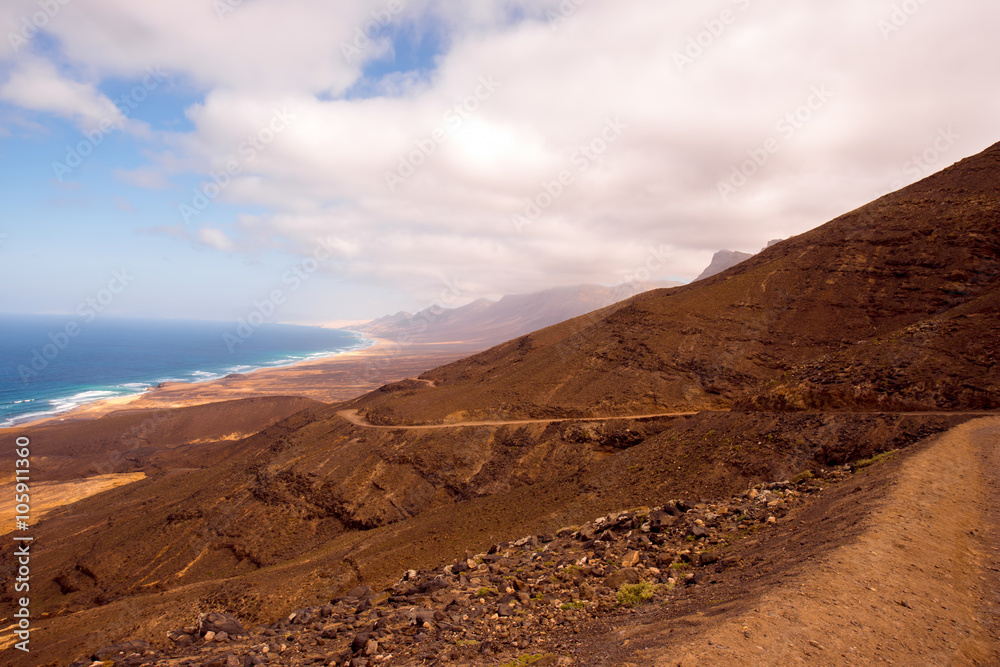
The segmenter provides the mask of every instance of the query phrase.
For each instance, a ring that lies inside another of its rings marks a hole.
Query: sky
[[[388,313],[582,283],[616,284],[634,277],[691,281],[720,248],[756,252],[772,239],[796,235],[999,142],[1000,5],[980,0],[831,0],[827,2],[610,0],[177,0],[4,0],[0,16],[0,313],[71,313],[96,298],[102,312],[124,316],[235,320],[256,311],[273,321],[311,323],[370,319]]]

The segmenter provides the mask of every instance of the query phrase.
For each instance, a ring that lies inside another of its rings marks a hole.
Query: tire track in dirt
[[[998,490],[1000,486],[1000,417],[970,421],[939,437],[903,461],[899,475],[880,506],[874,509],[862,533],[784,584],[765,593],[748,612],[716,620],[694,638],[678,646],[647,651],[636,664],[676,667],[731,664],[754,666],[777,665],[1000,665],[996,634],[998,611]],[[642,627],[631,631],[641,636]]]

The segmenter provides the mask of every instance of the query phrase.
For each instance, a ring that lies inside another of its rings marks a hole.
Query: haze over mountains
[[[85,439],[90,471],[147,472],[147,478],[57,511],[36,527],[37,543],[46,545],[33,564],[32,589],[40,637],[69,637],[38,648],[45,659],[66,661],[96,648],[95,643],[138,637],[164,643],[164,633],[211,609],[225,609],[249,624],[272,621],[306,605],[320,605],[360,584],[388,587],[408,569],[435,569],[523,536],[550,534],[613,510],[661,505],[671,498],[725,500],[751,487],[908,446],[971,417],[967,412],[1000,408],[1000,377],[995,356],[1000,346],[1000,148],[998,144],[920,182],[766,249],[727,270],[690,285],[644,292],[337,405],[289,401],[197,408],[198,422],[182,427],[166,415],[108,416]],[[372,332],[427,336],[436,326],[484,341],[511,326],[532,329],[570,302],[574,308],[615,296],[589,289],[474,303],[422,323],[404,315],[372,322]],[[39,457],[52,456],[52,476],[68,475],[73,446],[62,429],[43,427],[30,432]],[[240,414],[240,429],[261,428],[245,440],[229,440],[213,421],[225,411]],[[401,597],[434,605],[430,590]],[[9,604],[12,573],[6,572],[4,601]],[[352,630],[367,627],[359,609]],[[183,443],[206,440],[195,453]],[[351,642],[344,631],[330,641]],[[724,548],[702,540],[697,548]]]
[[[417,343],[432,342],[459,342],[486,345],[502,342],[590,312],[651,289],[679,285],[675,282],[657,281],[653,282],[630,282],[613,286],[583,285],[550,289],[535,293],[505,296],[496,301],[483,298],[455,309],[433,306],[414,314],[401,311],[352,328],[376,337]]]
[[[420,376],[436,384],[435,391],[402,396],[367,396],[358,403],[383,420],[414,424],[486,415],[508,418],[613,415],[730,408],[741,401],[812,410],[849,404],[856,409],[948,409],[993,408],[1000,405],[1000,378],[992,357],[1000,342],[997,318],[998,278],[1000,271],[1000,217],[997,205],[1000,144],[813,230],[770,247],[725,272],[687,286],[647,292],[597,312],[526,336]],[[832,373],[814,372],[817,364]]]

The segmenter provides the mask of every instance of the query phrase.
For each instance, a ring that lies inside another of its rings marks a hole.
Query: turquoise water
[[[371,342],[359,333],[328,328],[271,324],[237,330],[237,323],[192,321],[97,318],[91,322],[67,316],[33,316],[0,315],[0,428],[68,411],[87,402],[138,394],[164,381],[196,382],[333,355],[368,346]]]

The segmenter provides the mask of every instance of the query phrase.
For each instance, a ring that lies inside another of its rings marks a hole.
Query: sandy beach
[[[185,407],[235,399],[265,396],[299,396],[332,403],[350,399],[390,382],[418,375],[425,371],[476,352],[479,348],[473,344],[464,342],[432,343],[400,343],[390,340],[374,339],[374,345],[331,356],[282,367],[260,369],[244,374],[234,374],[219,379],[195,383],[163,383],[141,394],[102,400],[85,404],[64,413],[29,422],[17,424],[14,429],[72,420],[87,420],[126,411]]]

